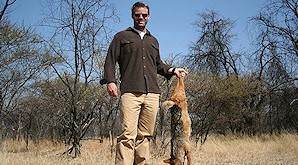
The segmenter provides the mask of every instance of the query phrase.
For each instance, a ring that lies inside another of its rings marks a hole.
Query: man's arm
[[[109,83],[107,85],[107,90],[109,94],[109,95],[114,97],[118,96],[118,90],[117,85],[113,82]]]
[[[159,52],[158,51],[157,60],[157,70],[158,74],[162,75],[168,79],[169,79],[173,76],[171,75],[176,75],[177,77],[181,77],[187,75],[188,73],[185,69],[181,68],[177,68],[171,67],[167,65],[161,60]]]
[[[109,47],[107,56],[106,57],[104,67],[104,76],[102,80],[100,82],[103,86],[103,84],[107,84],[107,90],[110,96],[114,96],[114,97],[118,95],[118,91],[116,83],[115,73],[115,69],[116,63],[117,62],[120,55],[120,44],[116,36],[115,36]]]
[[[160,58],[158,54],[158,56],[157,65],[158,73],[162,75],[168,79],[170,79],[174,74],[177,77],[183,77],[189,73],[183,68],[179,68],[169,67],[168,65],[164,64],[162,60]]]

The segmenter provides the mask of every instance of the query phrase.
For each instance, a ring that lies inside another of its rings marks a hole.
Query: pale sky
[[[144,2],[150,6],[150,11],[151,17],[148,24],[148,28],[155,37],[159,40],[161,55],[163,58],[171,54],[176,54],[180,53],[184,55],[189,53],[189,47],[198,37],[198,32],[193,24],[198,18],[198,13],[201,13],[207,10],[214,10],[221,15],[234,21],[235,21],[234,33],[237,35],[234,39],[232,47],[236,50],[243,50],[248,49],[249,39],[249,27],[247,22],[249,18],[257,14],[266,1],[264,0],[183,0],[148,0]],[[31,25],[40,32],[43,32],[42,27],[37,26],[42,16],[42,0],[17,0],[10,14],[10,21],[18,23],[22,23],[26,25]],[[132,25],[130,9],[132,4],[137,1],[123,0],[110,0],[110,3],[114,5],[120,18],[120,22],[110,26],[116,32],[123,30]]]

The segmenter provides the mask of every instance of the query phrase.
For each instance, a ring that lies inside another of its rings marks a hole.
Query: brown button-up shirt
[[[120,82],[121,80],[120,89],[121,93],[130,92],[153,93],[159,93],[161,92],[158,86],[157,79],[157,73],[169,79],[171,78],[172,74],[168,72],[170,66],[163,63],[160,57],[159,49],[159,45],[157,39],[153,36],[152,36],[148,30],[142,40],[139,35],[136,31],[131,28],[129,28],[116,34],[109,47],[105,62],[104,69],[104,77],[101,81],[101,84],[116,82],[115,74],[115,70],[116,62],[118,62],[120,70]]]

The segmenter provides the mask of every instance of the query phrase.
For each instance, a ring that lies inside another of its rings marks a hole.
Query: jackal
[[[190,143],[191,127],[191,122],[188,111],[187,104],[187,100],[185,92],[184,77],[180,77],[177,82],[169,101],[166,101],[162,103],[162,109],[165,110],[170,110],[171,112],[171,158],[163,161],[165,162],[165,163],[173,165],[181,165],[187,162],[187,165],[191,165],[191,147]]]

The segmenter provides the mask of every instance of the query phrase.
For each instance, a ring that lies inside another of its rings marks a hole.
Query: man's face
[[[144,30],[147,23],[149,19],[148,9],[145,7],[138,7],[134,9],[134,13],[132,17],[134,21],[134,27],[139,30],[143,31]]]

